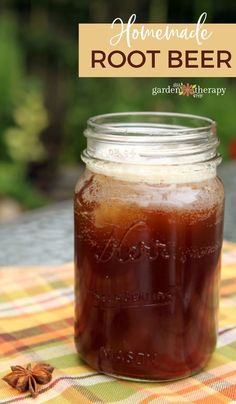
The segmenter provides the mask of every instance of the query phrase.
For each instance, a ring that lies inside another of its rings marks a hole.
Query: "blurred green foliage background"
[[[207,22],[234,23],[236,14],[236,3],[231,1],[217,2],[213,0],[195,0],[190,2],[186,0],[150,0],[110,2],[105,0],[1,0],[0,9],[0,199],[7,197],[18,201],[24,209],[38,207],[52,200],[53,196],[50,191],[60,172],[65,167],[76,167],[80,161],[80,153],[86,144],[82,134],[89,116],[109,112],[148,110],[185,112],[209,116],[217,121],[222,153],[225,160],[229,158],[231,147],[236,137],[235,111],[236,97],[236,80],[223,78],[213,79],[169,79],[165,78],[77,79],[77,23],[82,22],[110,22],[119,15],[125,22],[134,11],[137,15],[137,22],[196,22],[203,10],[208,12]],[[205,95],[202,99],[172,95],[151,96],[152,86],[164,87],[177,81],[209,87],[227,87],[226,96]]]

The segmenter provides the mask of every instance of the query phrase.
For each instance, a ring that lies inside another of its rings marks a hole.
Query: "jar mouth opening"
[[[86,137],[91,138],[128,141],[143,141],[145,136],[145,141],[154,141],[156,136],[160,141],[160,137],[165,141],[182,140],[192,139],[200,135],[214,135],[216,124],[212,119],[196,115],[178,113],[164,112],[123,112],[119,113],[112,113],[94,116],[87,121],[87,128],[84,133]]]

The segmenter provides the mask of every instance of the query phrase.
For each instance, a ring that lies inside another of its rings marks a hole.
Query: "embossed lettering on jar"
[[[170,380],[189,376],[201,370],[206,364],[215,348],[217,337],[217,325],[224,200],[223,185],[215,173],[221,157],[217,154],[218,140],[216,136],[215,123],[207,118],[188,115],[161,113],[124,113],[99,116],[90,119],[85,134],[87,138],[87,149],[81,154],[87,168],[76,186],[74,205],[75,214],[75,341],[79,354],[90,366],[98,371],[120,377],[153,381]]]

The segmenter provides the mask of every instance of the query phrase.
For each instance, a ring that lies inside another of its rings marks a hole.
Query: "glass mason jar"
[[[74,204],[75,214],[75,338],[77,349],[84,361],[97,371],[124,378],[154,381],[171,380],[189,376],[204,368],[216,345],[224,200],[223,186],[216,174],[216,168],[221,159],[216,150],[219,142],[216,136],[215,124],[212,120],[198,116],[170,113],[139,112],[101,115],[89,119],[85,135],[87,139],[87,148],[81,156],[87,167],[76,187]]]

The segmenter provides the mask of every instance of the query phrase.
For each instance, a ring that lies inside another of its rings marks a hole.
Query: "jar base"
[[[79,355],[86,365],[87,365],[101,374],[115,378],[115,379],[131,381],[131,382],[152,383],[161,383],[172,382],[184,379],[186,379],[195,375],[201,372],[207,365],[211,357],[211,355],[198,367],[192,370],[189,370],[189,372],[184,374],[174,376],[164,377],[153,376],[149,378],[147,375],[147,377],[137,376],[131,376],[114,373],[99,368],[99,366],[92,366],[90,362]]]
[[[132,377],[120,375],[115,374],[107,372],[102,372],[101,370],[101,374],[112,377],[116,379],[125,380],[133,382],[150,383],[163,383],[172,382],[184,379],[186,379],[195,375],[199,373],[203,370],[205,366],[204,366],[192,372],[187,375],[175,376],[177,377],[169,378],[164,378],[162,379],[158,378],[152,379],[136,377]]]

